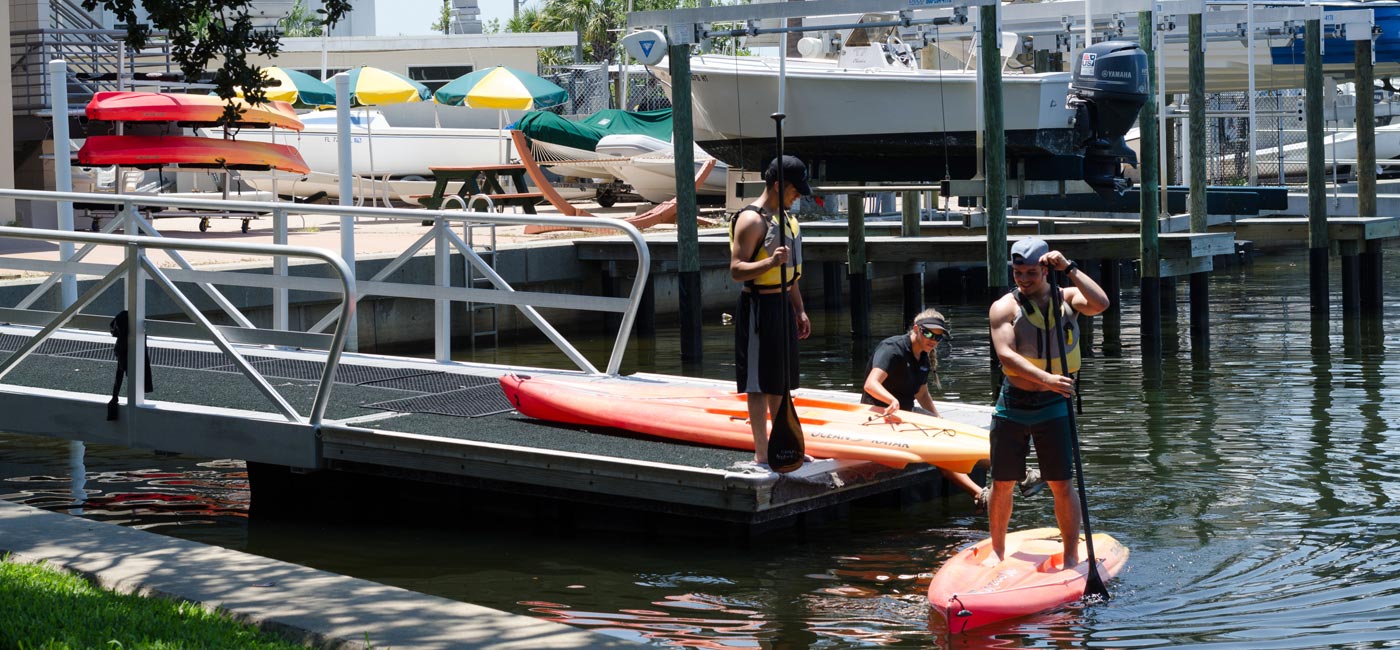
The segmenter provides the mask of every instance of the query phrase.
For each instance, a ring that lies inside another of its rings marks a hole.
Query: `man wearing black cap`
[[[1063,545],[1063,567],[1070,568],[1077,565],[1081,516],[1070,482],[1073,476],[1073,451],[1068,398],[1074,394],[1074,373],[1078,372],[1080,356],[1077,314],[1096,315],[1109,307],[1108,297],[1100,287],[1061,252],[1051,250],[1043,240],[1031,237],[1017,241],[1011,249],[1011,267],[1015,288],[992,305],[989,316],[992,342],[1005,376],[992,421],[990,438],[992,488],[989,510],[990,529],[995,563],[1005,558],[1005,538],[1012,510],[1011,486],[1024,475],[1030,443],[1035,445],[1041,477],[1047,482],[1053,494],[1055,514]],[[1057,301],[1061,312],[1051,316],[1050,269],[1065,272],[1073,286],[1063,288]],[[1065,356],[1067,368],[1061,367],[1061,356]]]
[[[800,195],[811,195],[806,166],[796,157],[784,156],[771,162],[764,173],[765,190],[754,202],[738,211],[731,220],[730,231],[731,255],[730,269],[733,280],[744,284],[735,318],[736,375],[738,392],[747,394],[748,411],[755,444],[755,462],[767,465],[768,413],[776,413],[783,395],[798,384],[797,340],[809,337],[811,328],[798,285],[802,272],[801,239],[797,220],[787,213],[785,229],[780,235],[779,211],[786,213]],[[783,310],[790,310],[789,328],[783,329]],[[782,351],[787,346],[787,376],[783,374]],[[784,303],[781,296],[784,280],[787,286],[788,302]],[[780,168],[784,187],[777,187]]]

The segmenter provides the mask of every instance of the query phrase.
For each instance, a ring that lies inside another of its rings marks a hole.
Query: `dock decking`
[[[553,424],[527,419],[511,410],[495,379],[511,369],[368,355],[347,355],[338,370],[325,424],[318,430],[285,421],[213,347],[151,341],[155,390],[147,402],[154,410],[123,408],[119,422],[105,422],[105,408],[115,367],[110,337],[68,336],[51,340],[18,366],[0,389],[0,409],[25,415],[9,419],[7,430],[204,456],[231,457],[306,470],[338,470],[357,474],[472,487],[759,527],[776,527],[800,514],[939,479],[936,468],[920,466],[897,470],[867,462],[822,460],[789,475],[738,472],[732,466],[751,457],[751,452],[682,444],[612,431]],[[292,405],[309,402],[322,367],[313,354],[251,350],[248,358]],[[988,409],[946,404],[949,416],[985,426],[990,418]],[[23,343],[24,328],[0,329],[0,360]]]

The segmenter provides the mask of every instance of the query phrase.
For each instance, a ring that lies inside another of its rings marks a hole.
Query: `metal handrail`
[[[145,273],[162,286],[209,335],[221,350],[232,357],[235,363],[283,413],[290,420],[319,426],[323,419],[348,330],[354,319],[355,289],[349,268],[343,260],[328,251],[305,247],[174,239],[158,237],[70,232],[24,228],[0,227],[0,237],[51,242],[62,242],[127,247],[129,260],[119,265],[76,301],[69,305],[0,365],[1,379],[55,331],[77,315],[79,311],[125,275],[129,281]],[[342,307],[348,316],[339,323],[333,336],[310,415],[303,420],[225,338],[193,308],[193,304],[160,269],[146,259],[145,249],[195,251],[266,256],[285,256],[314,259],[326,263],[339,278]],[[128,289],[128,294],[142,297],[127,308],[139,319],[145,313],[144,292]],[[140,362],[133,364],[131,387],[138,399],[144,394],[143,383],[137,380]],[[137,360],[144,357],[144,338],[134,329],[133,336]],[[37,192],[4,191],[10,194],[23,194],[31,200],[67,198],[36,196]]]
[[[426,218],[434,220],[434,227],[393,264],[403,263],[413,251],[436,239],[441,229],[441,241],[456,248],[472,266],[491,282],[493,288],[426,286],[385,282],[378,278],[356,281],[356,296],[376,295],[421,299],[504,304],[515,306],[581,369],[594,374],[600,374],[574,346],[535,310],[536,306],[623,313],[605,373],[618,374],[649,274],[651,258],[646,242],[635,226],[622,220],[548,215],[518,215],[458,210],[427,211],[419,209],[377,208],[250,201],[174,198],[155,195],[132,195],[68,193],[0,188],[0,198],[121,205],[121,213],[136,214],[135,206],[168,207],[208,211],[213,210],[283,215],[290,210],[306,215],[369,217],[421,222]],[[627,299],[579,296],[517,291],[459,237],[451,228],[468,222],[502,225],[553,225],[578,228],[611,228],[626,236],[635,249],[639,266]],[[275,300],[286,300],[284,291]]]

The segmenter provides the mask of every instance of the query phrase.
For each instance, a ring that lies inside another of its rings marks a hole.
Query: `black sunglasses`
[[[941,343],[951,337],[945,332],[940,332],[923,326],[919,326],[920,333],[924,338],[933,340],[936,342]]]

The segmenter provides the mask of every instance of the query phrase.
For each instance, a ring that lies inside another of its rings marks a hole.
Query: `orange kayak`
[[[227,102],[213,95],[175,94],[147,92],[105,91],[96,94],[86,107],[86,114],[89,119],[107,121],[172,121],[195,125],[213,125],[221,118]],[[301,131],[305,127],[289,102],[271,101],[261,104],[251,104],[240,98],[235,98],[231,102],[241,110],[241,116],[236,125],[242,127],[275,127]]]
[[[309,167],[295,148],[287,145],[186,136],[90,136],[78,152],[78,163],[85,166],[102,166],[117,165],[139,167],[171,166],[262,170],[275,169],[301,174],[309,173]]]
[[[745,395],[712,388],[677,386],[647,380],[541,377],[506,375],[499,379],[503,392],[520,413],[533,418],[573,424],[612,427],[658,437],[731,448],[753,450]],[[942,418],[902,412],[898,423],[886,422],[871,406],[797,397],[793,402],[803,427],[807,453],[815,457],[867,460],[898,468],[913,463],[927,463],[962,472],[970,471],[976,463],[990,456],[987,430]]]
[[[1000,563],[991,564],[988,559],[993,557],[990,537],[962,550],[944,564],[935,575],[928,589],[930,608],[945,617],[951,633],[960,633],[984,625],[1046,611],[1080,600],[1084,594],[1088,571],[1087,559],[1068,571],[1063,568],[1063,551],[1058,528],[1041,528],[1007,533],[1006,556]],[[1094,541],[1099,577],[1106,581],[1117,575],[1125,565],[1130,551],[1108,534],[1094,534]],[[1080,557],[1087,553],[1081,538]]]

